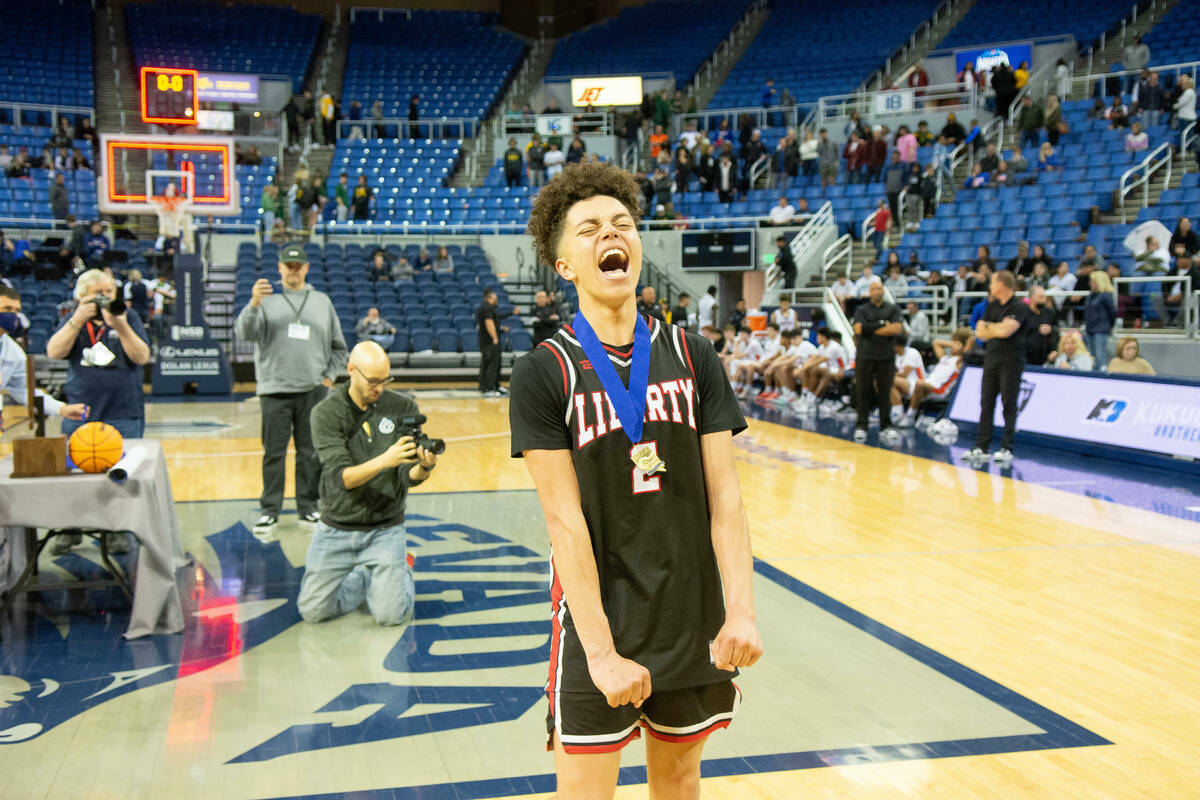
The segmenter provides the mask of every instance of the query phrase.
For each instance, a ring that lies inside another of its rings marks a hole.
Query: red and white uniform
[[[735,342],[735,357],[731,359],[728,366],[730,377],[735,377],[738,369],[743,365],[756,363],[764,358],[764,352],[762,346],[756,339],[752,338],[744,344],[740,339]]]
[[[818,353],[826,357],[827,361],[826,365],[831,375],[837,377],[844,373],[849,366],[850,360],[845,348],[838,342],[831,340],[822,347],[818,348]]]
[[[947,355],[942,357],[925,379],[933,388],[933,394],[937,396],[944,396],[955,384],[960,374],[960,356]]]
[[[906,367],[912,368],[907,377],[910,388],[915,385],[917,381],[925,379],[925,368],[923,360],[918,352],[914,348],[908,347],[902,354],[895,357],[895,364],[897,375]]]

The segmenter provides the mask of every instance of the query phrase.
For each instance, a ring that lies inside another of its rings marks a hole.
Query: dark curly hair
[[[641,214],[639,204],[641,189],[631,173],[612,164],[599,162],[581,162],[564,167],[562,172],[547,183],[538,193],[530,215],[528,231],[533,238],[535,252],[540,260],[547,264],[553,264],[557,257],[557,249],[567,214],[576,203],[597,196],[610,196],[622,203],[636,222],[640,222]]]

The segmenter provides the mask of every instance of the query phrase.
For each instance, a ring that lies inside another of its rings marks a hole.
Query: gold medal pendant
[[[635,447],[632,452],[631,456],[633,463],[647,475],[666,472],[665,464],[657,455],[654,448],[649,444],[642,444]]]

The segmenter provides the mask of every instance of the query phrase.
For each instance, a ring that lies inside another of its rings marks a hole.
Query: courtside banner
[[[1103,374],[1027,369],[1022,377],[1018,401],[1018,431],[1100,445],[1127,448],[1180,458],[1200,460],[1200,384],[1155,380],[1129,379]],[[956,422],[978,424],[982,367],[964,367],[948,416]],[[995,417],[997,429],[1003,426],[1002,404],[998,399]]]
[[[641,76],[630,77],[594,77],[571,79],[572,104],[576,107],[597,106],[635,106],[641,104],[643,93]]]

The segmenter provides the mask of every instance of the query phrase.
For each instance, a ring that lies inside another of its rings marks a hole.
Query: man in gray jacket
[[[836,181],[840,159],[840,151],[836,144],[830,140],[826,129],[820,129],[817,147],[818,163],[822,186],[832,186]]]
[[[291,242],[279,251],[282,292],[276,292],[267,278],[261,278],[253,285],[250,303],[238,315],[234,331],[240,340],[255,343],[255,370],[262,422],[261,432],[264,449],[261,515],[253,530],[257,533],[267,533],[276,525],[282,506],[287,445],[294,436],[296,448],[296,504],[300,521],[315,523],[320,518],[317,510],[320,470],[314,451],[309,418],[313,408],[320,402],[347,361],[347,348],[335,310],[328,296],[305,283],[309,266],[303,246]]]
[[[1136,84],[1142,70],[1148,66],[1150,58],[1150,51],[1148,46],[1142,42],[1142,38],[1139,34],[1135,40],[1124,47],[1121,66],[1123,70],[1133,71],[1133,74],[1122,76],[1122,94],[1128,95]]]

